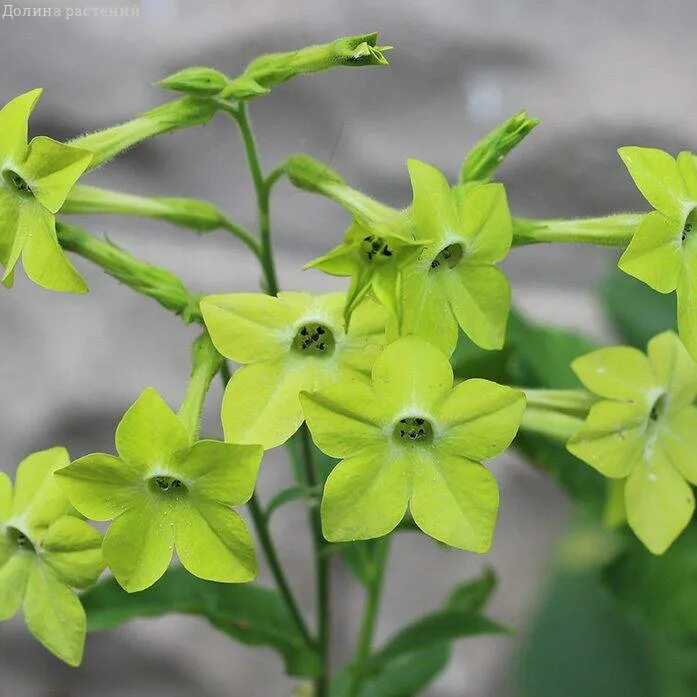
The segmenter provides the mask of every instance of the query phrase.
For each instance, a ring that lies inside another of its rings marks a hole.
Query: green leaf
[[[469,612],[476,614],[482,610],[490,598],[496,587],[497,581],[495,572],[490,568],[486,568],[480,577],[459,585],[453,589],[446,603],[446,608],[454,610],[458,612]]]
[[[269,520],[274,512],[283,506],[294,501],[302,499],[317,499],[317,504],[319,500],[318,493],[307,487],[299,485],[296,485],[282,490],[271,499],[265,507],[264,513],[267,520]]]
[[[288,674],[311,677],[317,674],[319,665],[316,653],[307,646],[296,629],[279,596],[273,591],[257,586],[219,584],[196,579],[179,567],[167,572],[157,585],[141,593],[130,595],[121,590],[114,580],[105,581],[81,597],[88,616],[89,631],[111,629],[137,618],[162,616],[171,612],[201,616],[234,639],[249,645],[272,647],[283,657]]]

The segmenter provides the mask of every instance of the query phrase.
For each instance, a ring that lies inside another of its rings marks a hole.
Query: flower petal
[[[410,509],[415,522],[422,531],[437,540],[456,548],[483,554],[490,549],[498,511],[499,501],[498,485],[492,474],[481,464],[447,453],[439,452],[434,458],[422,457],[414,474],[412,495]]]
[[[375,393],[378,400],[384,403],[385,410],[394,414],[413,410],[414,415],[427,414],[445,399],[453,388],[453,372],[447,357],[437,348],[423,339],[413,336],[407,336],[399,339],[386,348],[376,361],[373,370],[373,381]]]
[[[53,448],[47,450],[31,454],[19,464],[15,481],[15,490],[13,504],[13,516],[20,517],[35,536],[40,537],[54,520],[74,510],[64,492],[60,489],[53,476],[54,471],[69,464],[68,452],[63,448]]]
[[[40,136],[32,139],[27,148],[26,157],[20,167],[22,177],[30,183],[32,193],[44,208],[55,214],[63,205],[67,196],[77,181],[87,168],[94,155],[89,151],[67,145],[44,136]]]
[[[238,293],[225,295],[213,295],[205,297],[200,304],[205,323],[216,347],[224,356],[244,364],[279,358],[286,354],[294,336],[293,327],[311,301],[311,295],[304,293],[282,293],[275,297],[254,293]]]
[[[28,135],[28,121],[42,93],[42,89],[36,89],[18,96],[5,105],[0,111],[0,161],[17,160],[21,158],[27,145]]]
[[[645,446],[646,423],[644,410],[636,405],[606,401],[593,404],[582,430],[567,442],[567,449],[574,455],[593,467],[606,477],[613,478],[623,478],[629,475],[641,460]]]
[[[689,354],[676,334],[671,331],[666,331],[652,338],[649,342],[647,351],[650,362],[658,383],[666,389],[670,395],[668,406],[671,411],[679,410],[693,402],[697,392],[697,364]]]
[[[369,385],[358,382],[352,382],[330,387],[319,392],[300,394],[303,411],[315,443],[323,452],[332,457],[342,458],[361,454],[375,447],[382,437],[382,427],[385,421],[384,412]]]
[[[348,332],[341,346],[339,360],[342,366],[363,374],[369,378],[374,363],[377,357],[384,348],[386,342],[385,333],[387,316],[383,307],[371,299],[360,304],[352,315]]]
[[[659,292],[666,293],[676,290],[682,262],[682,235],[683,225],[682,221],[666,217],[662,212],[652,211],[643,219],[618,263],[619,268],[626,273],[642,281]]]
[[[464,263],[451,270],[442,270],[443,280],[447,289],[449,303],[461,328],[476,344],[485,349],[499,349],[503,346],[510,305],[510,286],[503,272],[492,266],[469,265]]]
[[[119,584],[129,593],[141,591],[153,585],[167,570],[173,555],[175,539],[175,520],[174,507],[171,503],[159,501],[157,497],[144,495],[130,508],[113,521],[104,538],[103,547],[104,558]]]
[[[318,269],[328,274],[338,276],[351,276],[355,271],[358,261],[357,249],[355,245],[345,242],[333,249],[325,255],[309,262],[305,265],[305,269],[313,268]],[[357,224],[354,224],[347,233],[347,238],[353,227],[357,230],[357,234],[361,234],[361,238],[369,234]]]
[[[14,553],[0,568],[0,621],[7,620],[14,616],[21,606],[25,594],[30,572],[35,560],[33,552]]]
[[[323,534],[328,541],[333,542],[373,539],[390,533],[401,521],[407,509],[409,494],[408,458],[404,455],[383,449],[341,461],[331,472],[325,485],[321,508]]]
[[[649,361],[645,355],[637,349],[625,345],[597,350],[576,359],[571,363],[571,367],[586,388],[604,398],[630,401],[646,404],[650,394],[660,388]]]
[[[28,236],[23,246],[22,263],[26,275],[35,283],[44,288],[58,292],[86,293],[88,289],[83,277],[77,272],[62,250],[56,236],[54,216],[37,203],[23,206],[19,222],[20,230],[26,225]]]
[[[58,579],[54,573],[44,564],[37,563],[32,566],[24,602],[24,613],[28,629],[49,651],[65,662],[74,667],[81,663],[83,654],[86,630],[86,616],[82,604],[74,592]]]
[[[695,505],[692,489],[672,465],[660,449],[656,449],[650,461],[644,461],[636,467],[629,477],[625,488],[625,498],[628,523],[637,536],[653,554],[663,554],[691,520]]]
[[[12,483],[9,476],[4,472],[0,472],[0,521],[5,521],[11,516],[12,508]]]
[[[675,159],[664,151],[652,148],[628,146],[620,148],[618,152],[636,185],[647,201],[657,210],[667,216],[680,220],[684,220],[685,210],[685,201],[689,199],[685,184]]]
[[[313,370],[314,361],[308,360],[305,365],[290,364],[286,361],[272,361],[244,366],[235,372],[225,391],[222,406],[222,420],[226,441],[231,443],[254,444],[262,445],[266,450],[282,444],[297,430],[303,421],[303,416],[299,396],[301,390],[312,389],[314,381]]]
[[[63,582],[74,588],[86,588],[96,583],[105,565],[102,554],[102,535],[86,522],[75,517],[64,516],[51,525],[42,543],[44,559]]]
[[[95,453],[83,457],[56,472],[55,477],[72,504],[81,514],[93,520],[100,521],[111,520],[125,511],[145,490],[146,466],[140,463],[129,464],[123,460],[104,453]]]
[[[497,456],[508,447],[517,433],[525,407],[525,395],[518,390],[483,379],[470,379],[456,386],[447,398],[437,413],[438,424],[446,430],[443,439],[438,441],[438,447],[474,460],[484,460]]]
[[[0,264],[4,269],[1,281],[4,285],[12,286],[12,274],[19,259],[28,233],[26,225],[19,229],[19,222],[20,212],[15,197],[7,193],[0,184]]]
[[[458,324],[448,301],[446,289],[440,278],[428,272],[420,272],[415,267],[404,270],[402,278],[403,309],[402,335],[414,334],[428,340],[448,355],[452,354],[458,340]]]
[[[688,194],[692,200],[697,200],[697,157],[690,152],[683,151],[679,153],[677,159],[678,167],[685,184]]]
[[[413,191],[413,201],[411,211],[411,216],[415,229],[415,235],[417,239],[428,239],[433,244],[437,245],[448,238],[452,232],[459,232],[459,225],[460,221],[453,193],[445,176],[436,168],[426,163],[411,158],[407,163]]]
[[[216,502],[193,498],[190,505],[178,508],[176,514],[176,550],[183,566],[193,575],[207,580],[228,583],[248,582],[254,579],[258,572],[253,545],[247,526],[239,514]]]
[[[191,494],[197,498],[206,499],[231,506],[241,505],[247,502],[253,493],[263,453],[262,447],[257,445],[240,445],[210,440],[203,440],[197,442],[187,453],[178,466],[178,470],[184,478],[191,481],[189,487]]]
[[[183,424],[154,388],[147,388],[126,412],[118,425],[115,438],[117,450],[121,458],[129,467],[129,477],[137,471],[146,473],[151,472],[161,466],[165,468],[175,461],[175,453],[191,447],[189,436]]]
[[[504,187],[499,183],[480,185],[469,190],[463,195],[458,197],[458,203],[462,234],[469,241],[466,252],[468,262],[476,264],[492,264],[502,260],[508,254],[512,241],[512,223]]]
[[[693,359],[697,360],[697,244],[685,245],[685,253],[683,266],[677,288],[677,311],[678,329],[680,338]]]
[[[687,406],[682,409],[669,415],[662,427],[658,443],[659,447],[665,451],[673,465],[683,477],[693,484],[697,484],[697,459],[694,455],[697,451],[697,409],[693,406]]]

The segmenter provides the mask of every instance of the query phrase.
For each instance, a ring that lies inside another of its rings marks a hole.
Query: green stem
[[[249,165],[256,196],[259,216],[259,227],[261,247],[260,259],[265,277],[267,286],[266,290],[271,295],[277,295],[279,289],[275,266],[271,241],[270,216],[270,191],[275,179],[266,180],[262,171],[257,146],[248,116],[246,104],[242,102],[237,109],[227,112],[232,114],[239,126]]]
[[[597,218],[541,220],[513,218],[513,246],[519,246],[540,243],[576,243],[620,247],[624,248],[628,245],[641,222],[645,218],[645,214],[630,213],[606,216]]]
[[[187,390],[179,411],[179,417],[186,427],[193,443],[198,439],[201,417],[205,398],[213,378],[220,369],[222,358],[213,345],[207,333],[203,334],[194,341],[192,352],[192,371]]]
[[[583,389],[565,390],[519,388],[525,393],[527,408],[533,408],[562,411],[573,415],[586,416],[591,406],[598,400],[595,396]]]
[[[575,416],[559,412],[536,408],[527,408],[523,416],[520,428],[522,432],[530,432],[546,436],[565,444],[570,438],[578,433],[583,426],[584,420]]]
[[[367,590],[367,594],[364,612],[353,669],[353,675],[350,689],[348,693],[349,697],[357,697],[364,677],[365,667],[370,656],[377,619],[380,600],[386,568],[386,561],[389,549],[389,537],[385,537],[375,541],[374,556],[374,572]]]
[[[62,247],[91,261],[122,283],[130,287],[137,292],[151,297],[166,308],[181,316],[187,324],[193,321],[203,324],[198,298],[191,293],[177,276],[166,269],[146,263],[134,257],[110,242],[98,239],[77,227],[59,221],[56,227],[58,240]]]
[[[309,630],[297,603],[290,585],[287,580],[270,533],[267,520],[255,491],[248,504],[252,522],[273,578],[290,614],[296,625],[298,630],[309,647],[314,647],[316,643]],[[227,361],[223,361],[219,370],[224,387],[229,382],[231,375]]]
[[[321,673],[316,682],[315,689],[316,697],[328,697],[330,687],[331,615],[331,587],[331,556],[324,553],[324,540],[319,506],[315,502],[310,504],[309,513],[315,556],[315,565],[317,596],[318,637],[320,657],[322,668]],[[315,469],[310,432],[306,424],[302,424],[300,433],[305,483],[309,488],[315,489],[318,485],[318,480]]]

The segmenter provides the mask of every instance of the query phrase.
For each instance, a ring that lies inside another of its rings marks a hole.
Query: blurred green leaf
[[[175,568],[168,571],[156,585],[140,593],[128,594],[112,579],[102,582],[81,597],[88,619],[88,631],[112,629],[136,618],[153,617],[174,613],[197,615],[206,619],[217,628],[236,640],[249,645],[259,645],[274,648],[283,658],[289,675],[312,677],[320,670],[317,654],[307,646],[296,628],[281,599],[274,591],[256,586],[241,584],[221,584],[202,580],[190,575],[183,568]]]
[[[480,577],[456,586],[452,591],[446,603],[446,608],[460,612],[466,612],[477,613],[482,610],[490,598],[496,587],[497,581],[494,571],[490,568],[486,568]]]

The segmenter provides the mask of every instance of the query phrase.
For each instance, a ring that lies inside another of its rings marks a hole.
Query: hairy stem
[[[519,388],[525,393],[527,408],[533,408],[559,411],[583,417],[587,414],[590,408],[597,400],[595,396],[583,389],[563,390]]]
[[[353,668],[353,675],[348,697],[357,697],[364,678],[365,666],[370,656],[377,619],[380,600],[386,568],[386,562],[389,549],[389,537],[384,537],[375,542],[373,566],[373,574],[367,589],[367,594],[363,618]]]
[[[513,246],[519,246],[540,243],[576,243],[620,247],[624,248],[628,245],[641,222],[645,218],[645,214],[630,213],[594,218],[563,220],[538,220],[513,218]]]

